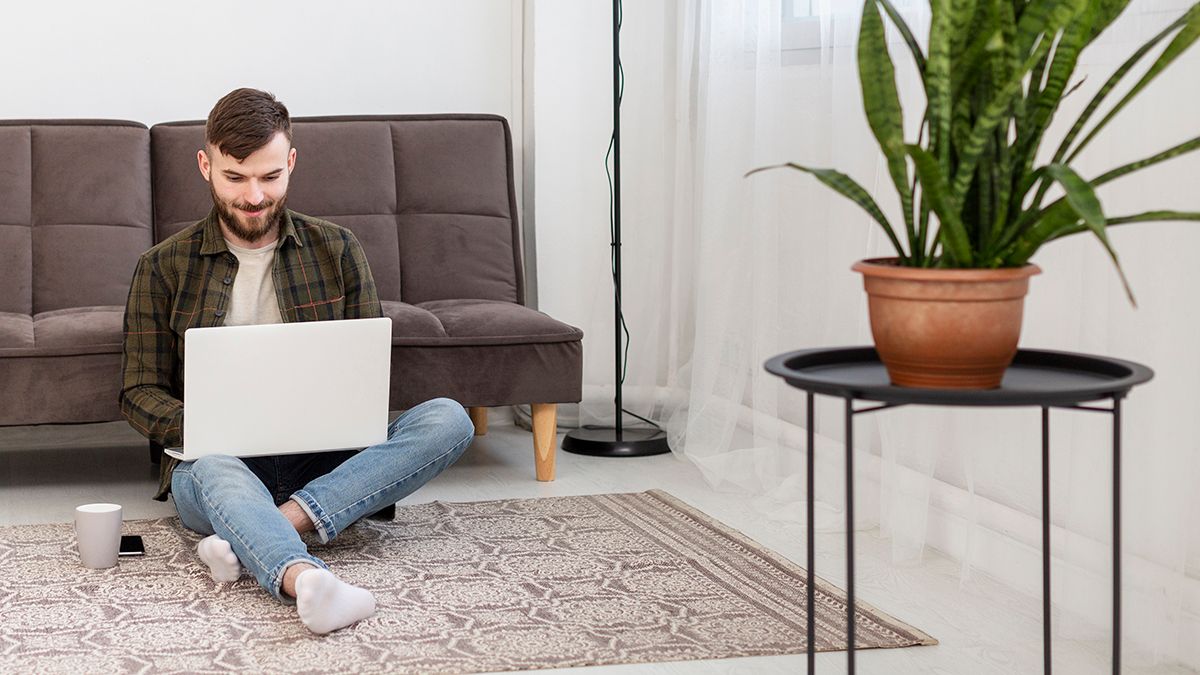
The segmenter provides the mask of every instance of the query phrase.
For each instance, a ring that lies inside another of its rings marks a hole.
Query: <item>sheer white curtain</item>
[[[625,387],[627,409],[665,421],[675,453],[699,467],[714,489],[745,493],[768,517],[802,521],[804,400],[761,367],[769,356],[792,349],[871,342],[860,278],[847,269],[858,258],[891,253],[886,240],[859,209],[801,173],[779,171],[742,178],[750,168],[786,161],[837,168],[853,176],[893,213],[897,202],[862,112],[854,49],[861,5],[858,1],[813,0],[810,23],[790,23],[779,0],[679,0],[673,3],[627,3],[622,42],[628,80],[623,111],[626,317],[635,336]],[[1200,381],[1200,315],[1194,295],[1200,280],[1191,252],[1200,249],[1200,230],[1193,222],[1117,227],[1111,235],[1139,299],[1139,309],[1130,307],[1101,248],[1082,236],[1053,244],[1034,259],[1046,272],[1032,281],[1023,346],[1085,351],[1142,361],[1158,373],[1125,404],[1124,518],[1126,655],[1130,662],[1180,661],[1200,666],[1200,510],[1196,495],[1200,425],[1195,388]],[[964,584],[977,569],[1033,594],[1040,594],[1040,413],[1035,409],[986,411],[906,408],[860,417],[856,424],[859,528],[876,528],[891,541],[896,561],[917,560],[931,546],[962,561]],[[1107,640],[1110,596],[1110,426],[1104,415],[1056,410],[1052,415],[1052,496],[1056,630],[1073,638]],[[1200,53],[1193,49],[1132,104],[1077,163],[1086,176],[1198,135]],[[1088,80],[1068,101],[1049,137],[1055,139],[1117,64],[1185,7],[1183,0],[1137,0],[1080,65]],[[1200,158],[1193,155],[1111,184],[1100,195],[1110,216],[1154,208],[1195,209]],[[612,303],[607,286],[592,285],[582,422],[612,423]],[[842,529],[842,403],[818,398],[818,528]],[[922,98],[918,78],[899,44],[893,48],[911,138]],[[927,2],[899,2],[919,36],[927,32]],[[601,279],[608,260],[588,262]]]

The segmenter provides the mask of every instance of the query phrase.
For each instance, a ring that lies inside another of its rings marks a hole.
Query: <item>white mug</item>
[[[75,525],[78,549],[83,566],[94,569],[110,568],[117,564],[122,522],[122,508],[119,504],[97,503],[78,506],[75,510]]]

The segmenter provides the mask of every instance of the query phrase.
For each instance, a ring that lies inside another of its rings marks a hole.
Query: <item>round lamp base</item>
[[[570,431],[566,434],[562,443],[563,450],[576,454],[594,456],[617,457],[632,457],[657,455],[670,452],[665,431],[653,429],[623,429],[619,440],[615,429],[591,429],[581,428]]]

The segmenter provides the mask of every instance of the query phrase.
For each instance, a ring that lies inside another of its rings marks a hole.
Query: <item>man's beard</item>
[[[286,193],[277,201],[265,200],[257,205],[238,203],[228,204],[219,199],[210,182],[210,193],[215,207],[222,221],[231,233],[246,243],[255,243],[278,229],[282,221],[286,203]],[[254,217],[249,217],[238,209],[255,210],[266,209],[264,214]],[[244,224],[240,218],[247,218],[250,223]]]

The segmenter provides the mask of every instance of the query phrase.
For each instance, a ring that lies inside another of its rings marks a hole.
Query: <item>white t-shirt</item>
[[[272,272],[278,240],[259,249],[249,249],[235,245],[226,240],[227,247],[238,259],[238,269],[233,282],[227,316],[223,325],[232,326],[283,323],[273,281]]]

